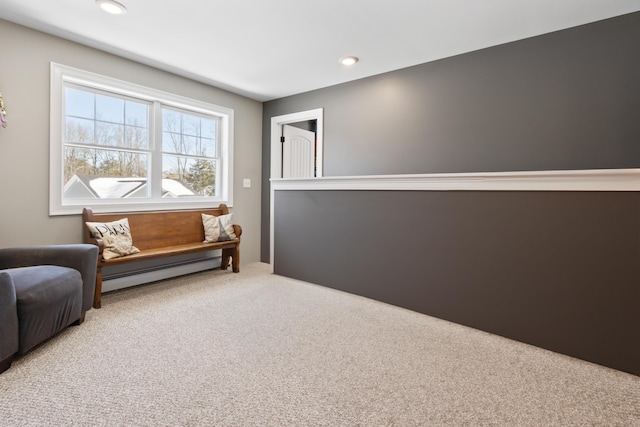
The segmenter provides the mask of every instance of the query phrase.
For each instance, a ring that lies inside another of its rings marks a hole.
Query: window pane
[[[68,117],[67,116],[65,125],[66,139],[67,142],[84,143],[94,143],[94,126],[95,122],[91,120]]]
[[[124,127],[123,125],[107,123],[103,122],[96,122],[96,136],[98,144],[107,146],[120,147],[124,147]]]
[[[194,136],[188,136],[184,135],[183,138],[183,150],[182,154],[196,155],[200,155],[199,145],[200,146],[198,138]]]
[[[64,198],[115,198],[148,197],[148,189],[146,182],[148,158],[146,154],[133,153],[114,150],[104,150],[66,146],[64,162]]]
[[[96,117],[98,120],[117,123],[124,123],[124,100],[122,99],[96,94]]]
[[[198,154],[202,156],[213,157],[217,157],[217,153],[215,140],[202,138],[200,142],[200,146],[201,152]]]
[[[186,114],[182,114],[182,132],[184,135],[197,136],[200,134],[200,119],[199,117]]]
[[[202,157],[218,157],[217,137],[219,122],[219,118],[211,118],[163,108],[163,139],[162,146],[164,152]]]
[[[126,124],[146,128],[148,127],[149,108],[148,105],[131,101],[125,101],[125,112]]]
[[[83,91],[71,88],[65,88],[65,114],[72,116],[94,119],[94,93]]]
[[[162,150],[166,152],[175,153],[183,153],[182,146],[182,139],[180,134],[175,133],[163,132],[162,145]]]
[[[162,109],[162,127],[163,131],[176,132],[181,133],[181,120],[180,113],[173,111],[174,110]]]
[[[217,136],[217,120],[209,119],[202,119],[201,137],[215,140]]]
[[[177,156],[169,156],[165,155],[163,158],[163,197],[207,196],[211,197],[215,196],[216,162],[212,161],[200,159],[193,159]],[[169,187],[173,187],[171,191]]]
[[[140,149],[148,149],[148,133],[145,128],[126,126],[125,129],[125,146],[129,148]]]

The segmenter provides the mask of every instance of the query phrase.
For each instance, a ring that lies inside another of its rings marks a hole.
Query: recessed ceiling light
[[[96,3],[100,6],[102,10],[111,14],[120,15],[125,14],[127,10],[124,5],[114,0],[96,0]]]
[[[348,66],[353,65],[359,61],[359,58],[355,56],[346,56],[341,58],[340,59],[340,63],[341,63]]]

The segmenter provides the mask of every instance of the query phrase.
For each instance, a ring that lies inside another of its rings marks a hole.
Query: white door
[[[298,128],[288,125],[283,125],[283,140],[281,140],[282,148],[282,178],[301,178],[314,177],[315,161],[316,154],[315,151],[315,133],[310,131]]]

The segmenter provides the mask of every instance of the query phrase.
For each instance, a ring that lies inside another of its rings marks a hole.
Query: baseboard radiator
[[[129,271],[123,273],[103,274],[103,278],[102,293],[113,291],[152,282],[211,269],[220,268],[221,264],[221,256],[216,256],[201,259],[179,262]]]

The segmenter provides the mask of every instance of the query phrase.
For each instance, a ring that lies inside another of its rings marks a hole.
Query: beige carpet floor
[[[240,274],[220,271],[209,271],[106,294],[101,309],[88,311],[85,324],[70,328],[18,360],[0,378],[0,426],[14,426],[640,426],[640,377],[631,375],[364,298],[270,274],[268,264],[244,264]]]

